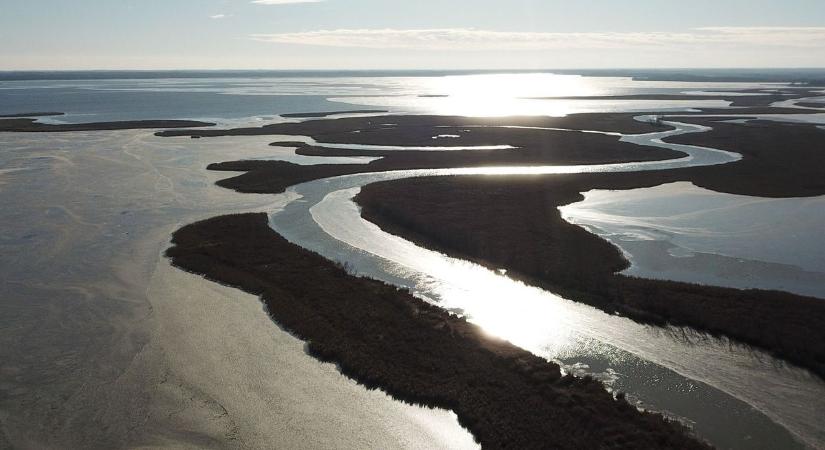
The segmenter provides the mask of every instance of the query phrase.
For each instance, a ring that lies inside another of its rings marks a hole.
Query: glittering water
[[[821,422],[825,386],[808,374],[729,343],[703,339],[680,329],[664,330],[645,327],[513,281],[494,271],[417,247],[362,220],[350,199],[360,186],[374,181],[432,174],[523,174],[656,169],[736,161],[738,154],[660,142],[669,132],[621,137],[627,141],[685,151],[689,156],[671,161],[591,166],[508,167],[364,174],[305,183],[280,196],[242,196],[210,185],[224,175],[203,171],[209,162],[244,158],[283,159],[299,163],[364,163],[372,159],[297,157],[290,148],[265,146],[269,141],[312,139],[280,136],[190,140],[153,138],[149,131],[0,136],[0,199],[5,214],[0,219],[0,259],[3,263],[3,359],[0,369],[0,419],[15,439],[48,427],[43,443],[105,447],[113,442],[143,442],[149,436],[164,436],[164,443],[233,442],[234,436],[261,444],[284,438],[283,429],[316,439],[333,439],[320,430],[342,430],[338,444],[349,448],[376,447],[381,438],[406,447],[473,446],[449,414],[408,409],[335,377],[334,369],[300,357],[300,346],[271,324],[254,299],[171,269],[159,255],[172,229],[197,218],[257,207],[270,210],[272,226],[292,240],[332,258],[351,262],[361,273],[407,287],[446,308],[461,312],[488,330],[538,354],[560,361],[569,372],[594,374],[641,405],[661,410],[693,425],[698,434],[725,448],[794,448],[801,440],[814,447],[825,445]],[[303,77],[121,80],[0,81],[0,114],[33,111],[63,111],[69,114],[42,120],[60,122],[177,118],[212,119],[225,126],[252,126],[277,121],[279,113],[359,109],[361,104],[397,112],[482,115],[534,114],[557,115],[586,111],[684,110],[690,107],[727,105],[726,101],[606,101],[542,99],[555,96],[644,94],[759,87],[751,84],[652,82],[544,74],[444,76],[338,76]],[[313,402],[313,392],[323,392],[325,420],[305,420],[297,427],[267,405],[279,404],[296,417],[308,417],[300,406]],[[180,417],[165,424],[148,421],[133,428],[132,414]],[[369,424],[362,432],[345,432],[351,423]],[[449,139],[438,139],[438,146],[450,150]],[[704,127],[684,126],[684,131],[702,131]]]
[[[607,314],[510,279],[497,272],[418,247],[361,219],[357,207],[350,201],[361,186],[378,181],[428,175],[477,174],[569,173],[587,171],[651,170],[670,167],[727,163],[738,159],[738,155],[697,147],[660,143],[667,135],[703,131],[704,127],[676,124],[678,130],[626,137],[636,143],[665,146],[687,152],[687,157],[671,161],[581,166],[506,167],[408,171],[352,175],[311,182],[290,189],[302,198],[271,217],[272,227],[287,238],[335,260],[348,261],[361,274],[404,286],[445,308],[463,313],[490,332],[540,355],[562,362],[570,372],[594,374],[616,390],[626,392],[641,405],[663,411],[690,424],[701,436],[724,448],[789,448],[797,446],[796,438],[821,446],[825,437],[818,421],[825,409],[822,402],[811,400],[825,396],[825,384],[799,369],[787,368],[769,356],[722,341],[702,338],[680,329],[664,330],[643,326],[629,320]]]

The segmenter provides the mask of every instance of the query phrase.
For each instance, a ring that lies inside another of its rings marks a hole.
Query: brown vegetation
[[[622,398],[614,399],[597,380],[560,375],[559,367],[504,341],[490,337],[475,326],[388,284],[349,275],[343,268],[280,237],[268,227],[265,214],[246,214],[214,218],[187,226],[174,233],[172,246],[167,253],[174,265],[261,296],[274,320],[306,342],[309,353],[321,359],[337,363],[342,372],[369,387],[383,389],[400,400],[451,409],[485,448],[555,448],[562,449],[603,448],[702,448],[706,446],[687,436],[680,426],[655,414],[639,412]]]

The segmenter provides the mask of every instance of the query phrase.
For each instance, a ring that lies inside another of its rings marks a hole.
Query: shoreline
[[[475,262],[492,269],[506,268],[509,277],[549,290],[570,299],[588,304],[611,313],[619,313],[639,322],[660,325],[689,326],[712,335],[723,335],[768,351],[825,378],[825,322],[825,300],[777,291],[747,290],[632,277],[618,274],[630,264],[614,245],[576,225],[564,221],[557,208],[584,199],[580,192],[596,189],[621,189],[658,186],[659,181],[645,182],[632,179],[632,173],[623,177],[612,174],[586,174],[547,176],[525,179],[464,176],[419,178],[380,182],[365,186],[355,199],[361,208],[362,217],[384,230],[431,249]],[[436,229],[427,224],[441,223]]]
[[[36,114],[21,114],[0,116],[0,132],[63,132],[86,131],[107,131],[141,129],[174,128],[207,127],[215,126],[215,123],[190,120],[144,120],[97,122],[70,124],[54,124],[42,123],[31,117],[63,115],[63,113],[38,113]]]
[[[276,124],[261,127],[220,130],[169,130],[155,133],[163,137],[178,136],[202,137],[262,135],[307,135],[317,140],[338,144],[425,146],[468,146],[513,145],[516,149],[431,151],[367,150],[341,149],[291,142],[273,145],[297,145],[296,154],[311,156],[364,156],[381,158],[362,165],[342,164],[324,164],[304,166],[281,161],[227,161],[210,164],[206,169],[246,173],[218,181],[219,186],[245,193],[279,193],[292,185],[317,179],[349,174],[398,170],[496,166],[501,165],[566,165],[650,161],[676,159],[685,156],[682,152],[621,142],[618,132],[639,133],[672,129],[634,120],[635,114],[590,114],[556,118],[538,117],[482,118],[427,116],[399,116],[361,117]],[[447,140],[432,137],[453,132],[461,137]],[[585,132],[590,126],[602,131],[598,133]]]
[[[487,336],[479,328],[404,291],[377,281],[353,276],[342,267],[282,238],[268,227],[265,213],[216,217],[188,225],[174,232],[173,245],[166,251],[175,266],[260,296],[275,320],[307,343],[309,353],[324,361],[335,361],[343,373],[371,388],[380,387],[399,400],[453,409],[483,446],[526,448],[538,442],[560,448],[590,448],[601,445],[614,445],[624,448],[706,448],[683,433],[681,426],[664,420],[657,414],[639,412],[619,395],[617,400],[605,390],[602,384],[587,377],[561,376],[558,366],[501,340]]]
[[[791,100],[798,100],[810,97],[820,96],[817,88],[790,89],[786,88],[777,90],[757,89],[734,90],[734,91],[724,89],[712,90],[716,95],[702,93],[688,94],[679,93],[671,94],[639,94],[619,95],[585,96],[539,97],[535,99],[582,100],[711,100],[722,100],[730,102],[730,108],[771,108],[773,103]]]
[[[140,130],[59,135],[2,133],[3,161],[27,158],[43,170],[20,171],[4,188],[3,210],[20,214],[4,222],[4,236],[34,235],[3,254],[8,277],[20,281],[5,291],[4,302],[18,326],[1,329],[6,367],[1,379],[9,394],[0,403],[0,440],[14,447],[79,448],[169,447],[290,448],[315,442],[320,446],[348,449],[427,448],[477,449],[469,432],[461,428],[452,412],[404,405],[381,391],[369,391],[341,374],[334,365],[322,363],[303,352],[305,344],[274,324],[258,298],[174,268],[164,254],[173,232],[182,225],[222,214],[277,209],[293,199],[289,194],[279,197],[238,194],[214,185],[222,174],[203,170],[208,162],[221,159],[229,147],[237,157],[267,157],[273,153],[266,140],[243,138],[202,141],[160,139]],[[44,220],[42,199],[57,207],[65,206],[79,221]],[[38,262],[19,258],[23,255],[43,255]]]
[[[286,118],[323,118],[337,115],[354,114],[380,114],[387,113],[390,111],[377,109],[360,109],[356,110],[348,110],[324,112],[315,112],[293,113],[286,113],[280,114],[281,117]]]
[[[471,434],[459,424],[454,413],[443,409],[432,409],[400,402],[380,390],[369,390],[341,373],[336,365],[318,360],[306,352],[306,343],[273,321],[259,297],[175,267],[165,255],[171,233],[180,226],[172,226],[158,255],[157,267],[147,294],[159,321],[157,335],[144,352],[145,358],[162,358],[173,382],[163,386],[182,383],[179,394],[173,387],[165,389],[170,397],[177,396],[184,405],[192,394],[204,406],[179,416],[180,425],[165,423],[162,415],[158,415],[158,428],[173,435],[177,429],[188,429],[209,437],[223,448],[296,448],[306,444],[307,439],[322,447],[359,450],[392,448],[415,449],[420,444],[429,448],[479,449]],[[179,441],[171,439],[168,446],[197,445],[183,436]]]
[[[0,119],[26,118],[40,117],[57,116],[66,115],[62,112],[29,112],[27,113],[0,114]]]
[[[239,177],[228,179],[229,180],[236,180],[231,183],[235,183],[233,188],[244,193],[244,189],[258,189],[257,191],[253,190],[249,190],[245,192],[272,192],[278,189],[282,190],[291,185],[301,181],[300,179],[296,180],[296,175],[298,178],[311,172],[309,172],[296,174],[294,168],[299,167],[288,163],[279,164],[279,163],[271,161],[242,161],[238,162],[233,162],[210,164],[209,168],[215,170],[232,170],[239,167],[250,168],[251,172],[248,174],[242,175]],[[197,244],[189,250],[199,251],[204,249],[198,245],[215,243],[217,239],[225,239],[230,242],[232,239],[249,239],[248,246],[253,247],[252,241],[256,241],[256,245],[259,243],[267,240],[267,238],[257,240],[251,235],[255,233],[246,233],[250,235],[238,236],[212,236],[216,238],[211,241],[207,239],[206,242],[201,242]],[[323,178],[321,171],[328,171],[329,175],[325,176],[333,176],[339,174],[343,165],[319,165],[320,169],[314,169],[320,171],[313,173],[314,178],[310,178],[308,179]],[[597,383],[592,386],[598,385],[597,387],[593,387],[593,392],[589,391],[590,387],[584,388],[584,389],[588,394],[592,394],[600,399],[605,396],[610,397],[601,385]],[[293,272],[288,280],[284,282],[285,286],[278,284],[275,288],[276,290],[281,289],[293,289],[296,287],[289,284],[297,277],[301,277],[305,276],[305,273],[301,273]],[[311,146],[307,146],[298,151],[310,152],[315,151],[321,153],[327,152],[342,151],[338,149],[328,149],[318,146],[313,147]],[[444,319],[447,324],[436,330],[440,332],[447,328],[454,330],[456,326],[460,329],[464,329],[461,325],[457,325],[449,319]],[[657,433],[659,425],[653,418],[653,422],[645,422],[645,426],[649,427],[646,432]],[[593,405],[589,402],[585,401],[581,406],[582,411],[577,411],[578,414],[585,410],[587,415],[592,413]],[[597,135],[597,140],[588,135],[585,139],[595,142],[607,142],[614,138],[607,139],[607,137],[603,135]],[[415,154],[412,152],[402,152],[410,154],[405,157],[414,162],[410,164],[421,164],[414,161],[425,155]],[[591,386],[590,381],[575,380],[571,382],[572,385],[577,386],[582,385],[587,386]],[[326,351],[321,350],[320,355],[324,358],[340,357],[342,353],[337,353],[333,352],[334,356],[329,356]],[[596,404],[601,405],[613,405],[614,402],[611,397],[608,404],[608,399],[598,400]],[[334,318],[337,320],[345,320],[347,314],[333,313]],[[242,183],[238,182],[237,178],[243,177],[251,174],[255,175],[251,179],[249,178],[244,179]],[[461,157],[456,160],[458,161],[466,161],[466,158],[475,155],[470,154],[468,155],[458,155]],[[265,233],[264,227],[265,229],[271,232],[271,231],[267,226],[264,218],[263,224],[264,228],[259,229],[260,233]],[[381,381],[384,382],[389,383],[396,382],[392,377],[387,377]],[[426,130],[426,133],[420,136],[421,139],[426,139],[430,138],[428,135],[430,130]],[[279,179],[272,179],[271,176],[273,172],[283,177]],[[389,139],[380,135],[384,132],[379,130],[377,139]],[[367,366],[369,366],[369,361],[375,361],[375,358],[366,358],[362,360],[367,362]],[[432,386],[441,386],[439,380],[433,380]],[[232,185],[221,184],[228,180],[221,180],[218,184],[229,188]],[[336,265],[319,257],[325,264],[330,264],[334,267]],[[542,378],[549,372],[540,369],[539,372],[545,375],[541,375]],[[387,159],[392,159],[394,155],[388,154],[383,156]],[[649,124],[643,124],[648,131],[653,127]],[[225,219],[226,216],[222,216],[214,219],[214,220],[219,221]],[[344,274],[341,279],[347,279],[352,278],[351,276]],[[245,261],[234,261],[241,265],[248,263]],[[254,181],[260,183],[259,185],[250,184],[249,181]],[[530,368],[529,366],[528,369],[531,375],[536,371]],[[550,155],[558,161],[559,160],[558,155]],[[539,157],[544,158],[548,156],[538,153]],[[257,246],[251,250],[254,254],[257,250]],[[415,355],[419,353],[418,349],[411,354]],[[568,134],[572,134],[569,132],[558,132],[556,133]],[[440,161],[436,163],[430,163],[436,166],[442,162]],[[645,439],[634,434],[634,438]],[[435,392],[435,396],[444,394],[443,393]],[[255,132],[249,134],[268,134],[266,133],[259,133]],[[322,276],[327,276],[331,274],[325,272]],[[587,133],[574,133],[577,135],[583,135]],[[622,442],[621,443],[625,441],[625,437],[621,437]],[[592,147],[599,147],[599,145],[593,144]],[[204,130],[209,132],[220,130]],[[646,150],[646,151],[652,152],[656,149]],[[367,171],[375,171],[374,167]],[[266,170],[260,171],[260,170],[263,166]],[[188,230],[190,226],[182,228]],[[233,272],[233,276],[238,274],[237,272]],[[515,421],[521,425],[522,421]],[[100,125],[98,124],[84,124],[87,125]],[[303,250],[296,246],[298,251]],[[202,224],[200,222],[191,226]],[[443,313],[449,315],[449,314],[442,311],[439,314]],[[575,420],[570,418],[566,418],[566,420]],[[259,171],[257,174],[253,174],[257,170]],[[310,265],[316,268],[311,270],[317,270],[317,267]],[[282,272],[279,276],[285,276]],[[441,322],[437,322],[436,325],[440,325]],[[431,369],[431,367],[427,367],[427,371]],[[512,399],[508,397],[508,401],[512,401]],[[397,351],[397,348],[394,348],[393,351]],[[538,432],[543,432],[547,430],[537,431]],[[587,438],[594,438],[593,435]],[[239,135],[243,135],[245,133],[239,133]],[[213,219],[210,219],[205,222],[208,222]],[[242,230],[245,225],[242,224]],[[618,418],[624,420],[627,418]],[[626,444],[630,446],[632,444],[628,443]],[[163,133],[159,133],[160,135],[164,135]],[[310,282],[314,280],[306,280]],[[344,281],[348,283],[352,281]],[[512,408],[516,406],[508,406]],[[438,320],[441,320],[440,315]],[[452,373],[447,375],[452,376]],[[239,242],[233,241],[232,242],[238,243]],[[226,262],[222,260],[221,263]],[[336,268],[332,270],[335,272]],[[432,388],[436,390],[438,390],[434,387]],[[651,415],[651,416],[658,417],[658,416]],[[291,179],[288,177],[294,177]],[[667,177],[663,177],[664,180]],[[211,251],[208,248],[207,251]],[[270,293],[273,291],[267,291]],[[544,364],[548,364],[545,361]],[[410,386],[404,386],[405,388]],[[446,401],[442,399],[440,401]],[[611,409],[614,406],[610,406]],[[447,367],[451,368],[452,366]]]
[[[546,278],[539,269],[543,262],[538,256],[529,262],[531,269],[515,267],[513,275],[520,273],[530,282],[610,312],[620,312],[635,320],[656,325],[687,325],[715,335],[724,335],[766,350],[825,377],[825,348],[817,347],[800,329],[809,330],[812,336],[820,336],[825,328],[803,318],[825,307],[802,296],[779,292],[749,290],[745,296],[735,289],[613,276],[627,264],[612,245],[600,240],[604,248],[593,247],[593,254],[608,258],[595,264],[602,271],[595,276],[563,271],[570,279]],[[825,168],[816,163],[825,135],[814,125],[751,120],[744,124],[726,123],[727,118],[681,117],[686,122],[713,127],[711,131],[670,137],[666,141],[717,148],[742,153],[742,160],[723,165],[648,171],[546,176],[544,180],[571,180],[567,185],[558,183],[548,196],[557,198],[525,208],[533,212],[547,206],[548,201],[558,207],[582,199],[579,193],[593,189],[628,189],[684,181],[718,192],[767,197],[813,196],[825,194]],[[505,223],[493,222],[485,233],[481,227],[459,226],[473,221],[470,217],[459,219],[462,212],[472,215],[490,208],[486,203],[470,208],[461,201],[474,199],[483,186],[465,192],[449,214],[459,228],[454,234],[465,236],[463,244],[444,245],[449,236],[423,236],[418,228],[399,228],[393,218],[411,225],[441,204],[437,200],[411,214],[391,206],[400,198],[406,198],[405,206],[415,206],[421,197],[410,194],[428,192],[420,179],[388,182],[366,186],[360,195],[366,218],[405,236],[412,234],[420,243],[485,264],[512,269],[513,255],[529,253],[528,239],[516,239],[497,254],[478,253],[466,236],[481,233],[476,241],[505,242],[509,235],[490,231],[532,222],[531,216]],[[332,149],[303,144],[296,153],[313,155],[384,156],[364,166],[330,165],[306,166],[297,171],[295,165],[276,161],[234,161],[210,164],[209,170],[246,172],[240,175],[218,181],[218,185],[241,192],[277,193],[296,183],[348,174],[416,168],[433,168],[453,157],[458,166],[466,166],[480,151],[423,152]],[[372,122],[376,118],[354,118],[271,125],[256,129],[206,130],[209,134],[300,134],[337,143],[421,145],[436,130],[467,127],[477,119],[446,117],[447,126],[434,124],[435,116],[381,116],[390,125]],[[513,134],[539,132],[541,137],[588,139],[598,143],[617,142],[613,135],[519,128],[506,124],[506,128],[482,128],[493,132],[455,140],[460,144],[485,145],[508,143]],[[642,128],[649,131],[655,126],[633,120],[634,114],[585,114],[563,118],[526,118],[533,121],[547,121],[585,128],[590,117],[598,129],[613,125],[621,129]],[[517,217],[522,199],[515,197],[504,200],[496,217]],[[512,188],[507,181],[534,183],[543,178],[498,177],[488,184],[498,186],[497,194]],[[404,188],[370,204],[368,194],[396,182]],[[662,286],[682,301],[663,304],[649,301]],[[761,314],[759,327],[736,323],[736,318],[749,314]],[[706,317],[694,310],[697,302],[714,310]],[[193,135],[196,130],[172,130],[158,135]],[[443,218],[431,216],[422,223],[445,223]],[[758,299],[761,310],[754,313],[749,298]],[[583,274],[593,270],[589,263],[579,262]],[[734,314],[725,313],[715,301],[734,309]],[[440,193],[453,193],[453,186],[441,186]],[[353,133],[356,126],[368,126],[368,132]],[[525,151],[521,148],[496,152],[515,154]],[[772,151],[780,142],[787,149],[781,153]],[[570,224],[579,231],[579,242],[585,241],[583,229]],[[524,118],[506,118],[503,123],[511,124]],[[648,150],[644,147],[623,143],[628,148]],[[549,221],[560,220],[556,208]],[[434,154],[437,162],[420,160]],[[599,287],[588,286],[582,280],[594,281]],[[771,317],[783,317],[778,327]],[[825,317],[823,310],[812,317]],[[426,181],[439,184],[437,177]],[[594,144],[588,150],[604,147]],[[563,253],[552,257],[564,259]]]

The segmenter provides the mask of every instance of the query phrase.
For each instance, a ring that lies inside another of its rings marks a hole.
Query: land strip
[[[381,388],[399,400],[453,410],[484,448],[706,448],[688,435],[680,425],[629,405],[620,394],[616,399],[600,383],[588,377],[561,376],[558,366],[509,343],[486,335],[481,329],[398,288],[371,279],[353,276],[340,266],[285,240],[269,228],[266,214],[244,214],[214,218],[183,227],[173,235],[173,246],[166,252],[176,266],[261,296],[273,319],[307,343],[308,352],[320,359],[337,363],[342,372],[370,388]]]
[[[385,110],[365,109],[359,110],[347,110],[343,111],[321,112],[290,113],[281,114],[280,116],[286,118],[321,118],[335,115],[354,114],[378,114],[389,112]]]
[[[43,123],[31,118],[9,118],[0,120],[0,132],[63,132],[86,131],[104,131],[134,129],[151,129],[205,127],[214,126],[215,123],[187,120],[147,120],[100,122],[69,124],[53,124]],[[31,113],[23,117],[35,117]],[[54,112],[47,115],[55,115]]]
[[[495,177],[429,177],[378,183],[364,187],[357,197],[364,217],[385,229],[419,244],[491,267],[508,269],[508,274],[570,298],[647,323],[685,325],[717,335],[724,335],[767,350],[825,377],[825,306],[824,300],[775,291],[743,290],[628,277],[616,273],[629,265],[614,245],[562,219],[557,208],[584,199],[580,193],[594,189],[632,189],[685,180],[719,192],[772,197],[825,195],[825,168],[820,163],[825,133],[814,126],[757,121],[746,124],[717,123],[702,119],[715,129],[707,133],[683,135],[670,138],[684,143],[721,148],[742,153],[743,160],[727,165],[647,172]]]

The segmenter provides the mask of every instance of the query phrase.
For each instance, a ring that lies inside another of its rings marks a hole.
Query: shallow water
[[[825,223],[825,197],[773,199],[718,193],[683,182],[650,188],[619,191],[589,191],[583,201],[560,208],[564,220],[580,225],[605,238],[623,250],[633,265],[622,273],[641,277],[667,279],[731,287],[774,289],[825,298],[825,243],[821,238],[821,224]]]
[[[380,391],[368,391],[340,374],[333,364],[322,364],[305,353],[303,343],[274,325],[257,298],[173,268],[162,254],[173,231],[186,223],[231,212],[276,210],[295,197],[240,194],[213,185],[227,174],[204,171],[207,163],[229,159],[289,156],[290,150],[270,147],[266,137],[230,137],[198,140],[153,137],[150,130],[76,133],[30,134],[0,133],[0,210],[0,252],[2,313],[0,317],[0,447],[111,448],[140,446],[236,448],[301,447],[309,441],[338,448],[477,448],[470,434],[458,425],[454,413],[401,404]]]
[[[824,447],[823,427],[815,420],[824,415],[822,382],[757,353],[683,333],[647,328],[521,284],[472,264],[420,249],[361,220],[350,199],[359,185],[384,179],[431,174],[568,173],[582,171],[643,170],[735,161],[739,155],[674,144],[665,145],[690,154],[677,160],[619,165],[495,168],[367,174],[306,183],[278,197],[237,194],[212,185],[229,174],[205,172],[207,163],[237,159],[283,159],[301,164],[369,162],[373,158],[324,158],[295,156],[291,147],[267,147],[268,141],[312,140],[294,136],[191,139],[154,137],[147,131],[52,134],[0,134],[0,260],[3,268],[0,348],[0,448],[12,442],[36,446],[108,448],[125,445],[223,447],[304,447],[310,442],[348,448],[475,448],[450,412],[404,406],[378,391],[367,391],[304,353],[301,343],[272,324],[256,298],[172,268],[161,254],[173,229],[199,219],[237,211],[268,210],[274,226],[288,237],[329,257],[354,263],[360,272],[413,289],[426,298],[465,314],[489,330],[544,356],[559,360],[569,372],[594,374],[644,406],[662,409],[695,426],[698,433],[725,448],[794,448],[800,438],[813,447]],[[356,96],[371,106],[386,104],[392,112],[558,115],[587,110],[682,109],[703,104],[694,100],[652,103],[532,100],[525,97],[585,95],[673,94],[685,91],[764,87],[772,85],[717,83],[640,82],[625,78],[598,78],[541,74],[384,77],[360,76],[224,79],[89,80],[0,82],[0,114],[33,111],[64,111],[69,114],[42,120],[56,122],[187,118],[216,121],[224,127],[255,126],[281,120],[276,113],[353,109]],[[622,140],[658,145],[667,132]],[[799,116],[796,120],[816,121],[825,115]]]

